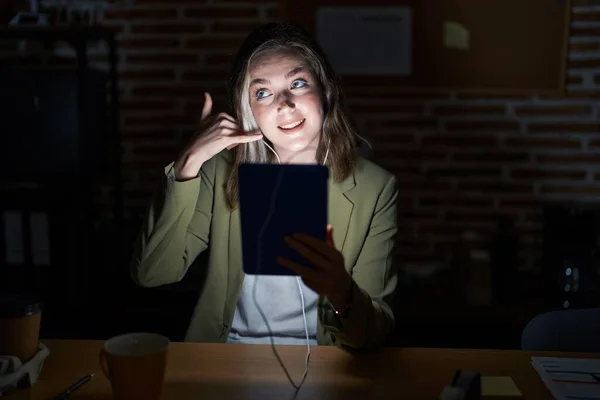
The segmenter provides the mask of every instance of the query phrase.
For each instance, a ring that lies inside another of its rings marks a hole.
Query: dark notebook
[[[275,275],[296,275],[293,271],[279,265],[276,261],[277,257],[281,256],[306,266],[311,266],[299,253],[284,243],[284,236],[296,233],[304,233],[325,241],[326,237],[328,194],[328,168],[320,165],[258,164],[240,164],[239,169],[239,187],[241,228],[243,259],[243,268],[246,274]]]

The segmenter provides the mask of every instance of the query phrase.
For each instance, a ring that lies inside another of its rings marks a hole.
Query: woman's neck
[[[297,152],[281,150],[276,148],[277,153],[282,164],[317,164],[316,155],[316,149],[307,149]]]

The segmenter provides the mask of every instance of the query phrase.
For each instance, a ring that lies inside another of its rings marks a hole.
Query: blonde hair
[[[255,131],[259,129],[250,106],[249,90],[250,68],[258,57],[278,51],[292,51],[302,59],[320,87],[324,100],[324,120],[317,150],[317,161],[328,165],[335,181],[341,181],[347,178],[354,170],[356,162],[356,134],[346,115],[341,89],[333,70],[320,46],[302,28],[286,23],[271,23],[257,29],[250,34],[242,45],[235,60],[228,86],[230,105],[233,111],[234,118],[240,122],[243,130],[247,132]],[[274,156],[265,143],[260,140],[239,145],[235,149],[234,163],[226,187],[226,195],[229,206],[234,209],[238,203],[238,182],[237,167],[243,163],[265,163],[272,162]]]

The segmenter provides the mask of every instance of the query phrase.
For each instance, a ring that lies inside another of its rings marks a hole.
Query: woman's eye
[[[303,80],[297,80],[292,83],[292,88],[302,88],[307,85],[307,82]]]
[[[255,92],[255,96],[258,100],[259,99],[266,97],[268,95],[268,91],[264,90],[265,89],[260,89]]]

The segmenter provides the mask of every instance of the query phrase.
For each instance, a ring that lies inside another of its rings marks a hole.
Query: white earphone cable
[[[281,164],[281,161],[278,155],[274,149],[265,141],[263,139],[263,142],[273,153],[277,159],[279,164]]]
[[[306,315],[304,296],[299,276],[295,277],[298,285],[300,295],[302,312],[306,337],[307,349],[307,353],[305,361],[305,369],[300,383],[296,385],[279,355],[276,348],[271,328],[267,318],[258,301],[256,296],[259,276],[258,271],[262,261],[262,239],[268,225],[274,213],[276,205],[276,197],[279,191],[283,176],[283,169],[278,176],[272,195],[269,209],[269,213],[259,233],[258,238],[257,275],[253,287],[253,301],[262,318],[269,333],[272,349],[275,356],[285,373],[292,386],[298,391],[304,382],[308,373],[311,350]],[[267,143],[263,142],[273,153],[281,165],[281,160],[276,151]],[[329,152],[329,146],[328,144],[324,163],[325,165]]]
[[[299,289],[307,346],[307,353],[305,361],[305,369],[300,383],[296,385],[279,355],[276,348],[271,328],[267,318],[256,297],[258,284],[259,274],[258,274],[262,260],[262,239],[268,225],[275,211],[276,203],[276,198],[280,188],[283,178],[283,169],[279,174],[274,188],[272,194],[271,201],[269,207],[269,212],[259,233],[257,240],[258,249],[257,256],[257,273],[253,288],[253,300],[268,330],[272,349],[275,356],[285,373],[292,386],[298,391],[304,382],[308,373],[311,350],[306,316],[305,305],[305,301],[299,275],[295,278]],[[277,153],[267,142],[263,142],[273,153],[281,165],[281,160]],[[326,164],[329,152],[329,140],[323,164]]]
[[[281,163],[281,161],[278,155],[274,149],[266,142],[263,139],[263,142],[273,153],[276,157],[279,163],[280,165]],[[326,150],[326,153],[324,158],[323,165],[327,165],[326,164],[328,158],[330,147],[330,138],[328,141],[328,146]]]
[[[256,297],[259,277],[260,277],[259,271],[262,260],[262,239],[268,225],[274,213],[276,204],[276,199],[283,176],[283,169],[279,174],[272,194],[269,212],[261,229],[258,236],[257,241],[258,250],[257,255],[257,273],[253,288],[253,300],[257,309],[259,312],[268,331],[272,349],[275,356],[285,373],[292,386],[298,391],[306,378],[308,371],[308,363],[310,355],[310,344],[308,340],[308,333],[304,307],[304,300],[303,295],[301,292],[302,309],[304,320],[308,349],[304,374],[300,383],[296,385],[280,357],[276,349],[271,327]]]

